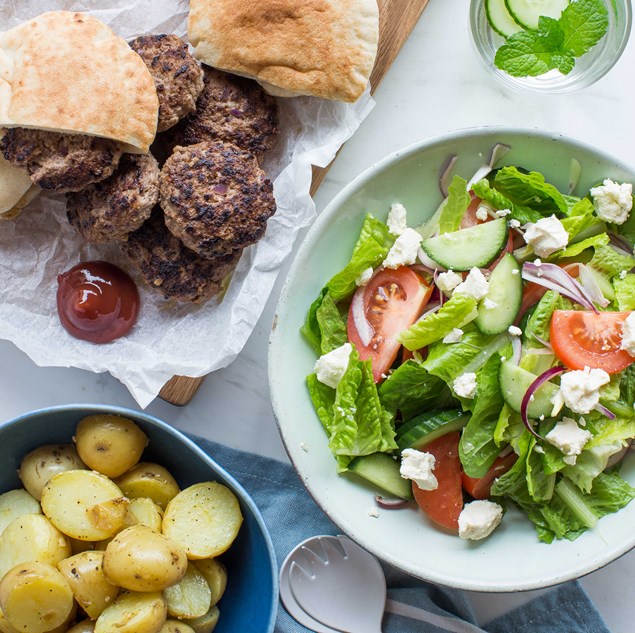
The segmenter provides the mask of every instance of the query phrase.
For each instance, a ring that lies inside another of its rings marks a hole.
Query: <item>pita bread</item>
[[[25,171],[12,165],[0,155],[0,219],[11,219],[17,216],[19,213],[40,191],[38,187],[33,186],[29,177]]]
[[[146,153],[156,134],[159,103],[154,82],[143,60],[105,24],[93,17],[80,13],[55,11],[46,13],[0,34],[0,127],[27,127],[59,132],[84,134],[109,138],[127,145],[127,150]]]
[[[378,8],[375,0],[245,0],[191,0],[188,33],[196,57],[206,64],[233,73],[255,79],[269,92],[278,96],[311,95],[350,102],[356,101],[366,88],[376,58],[378,35]]]

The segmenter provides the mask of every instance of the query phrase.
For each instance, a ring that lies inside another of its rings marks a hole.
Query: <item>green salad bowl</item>
[[[516,508],[509,506],[501,524],[487,540],[467,541],[434,525],[412,504],[396,511],[376,507],[373,488],[350,474],[338,474],[326,435],[311,404],[305,378],[311,373],[317,357],[299,332],[309,309],[325,283],[347,263],[367,212],[385,221],[392,203],[401,202],[408,210],[408,226],[417,226],[426,221],[442,202],[438,179],[450,156],[458,156],[453,172],[468,180],[487,159],[492,147],[500,142],[511,148],[498,165],[516,165],[540,172],[563,192],[568,190],[572,158],[579,162],[582,171],[576,192],[581,192],[608,177],[618,181],[635,182],[635,171],[599,150],[561,135],[528,129],[489,127],[460,131],[412,145],[385,158],[348,184],[320,215],[300,247],[281,294],[270,339],[269,356],[269,380],[274,412],[285,447],[307,490],[339,529],[380,559],[415,577],[450,587],[487,592],[508,592],[544,588],[592,573],[635,547],[635,502],[599,521],[597,526],[573,541],[540,542],[530,521]],[[635,486],[635,454],[629,451],[620,474]]]

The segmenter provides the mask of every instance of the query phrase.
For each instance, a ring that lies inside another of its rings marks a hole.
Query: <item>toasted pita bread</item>
[[[12,165],[0,155],[0,219],[11,219],[17,216],[24,207],[39,193],[40,189],[32,185],[31,181],[26,172]]]
[[[311,95],[350,102],[356,101],[366,88],[376,58],[378,35],[378,8],[375,0],[241,0],[191,0],[188,33],[197,58],[206,64],[233,73],[255,79],[269,92],[278,96]]]
[[[60,11],[46,13],[0,34],[0,127],[27,127],[67,133],[77,133],[103,137],[122,142],[128,151],[147,152],[156,134],[158,111],[158,99],[154,82],[143,60],[104,23],[86,14]]]

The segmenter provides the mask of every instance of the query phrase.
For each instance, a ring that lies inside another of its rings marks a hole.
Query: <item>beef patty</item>
[[[167,135],[171,147],[190,145],[205,141],[219,140],[232,143],[250,152],[260,160],[265,152],[272,148],[278,135],[278,113],[276,101],[262,89],[257,82],[204,66],[204,80],[205,86],[196,104],[196,110],[182,121]]]
[[[130,47],[142,57],[154,80],[159,100],[158,132],[164,131],[173,126],[182,118],[195,110],[197,99],[203,89],[203,72],[200,66],[188,51],[187,44],[177,36],[161,34],[162,35],[145,35],[137,38],[130,43]]]
[[[236,266],[241,254],[239,250],[211,259],[203,258],[184,246],[182,242],[169,232],[165,224],[163,211],[157,206],[151,216],[140,229],[130,235],[128,241],[123,247],[124,251],[133,264],[137,266],[144,278],[151,287],[162,294],[165,299],[200,303],[219,293],[221,289],[221,282]]]
[[[78,134],[68,134],[25,128],[10,128],[5,130],[0,145],[5,159],[14,165],[26,170],[34,184],[46,190],[61,192],[79,191],[90,184],[103,180],[113,173],[119,161],[122,152],[118,143],[113,140]]]
[[[89,186],[81,191],[67,194],[67,215],[70,223],[87,242],[102,243],[113,241],[125,241],[129,233],[138,229],[149,216],[158,199],[160,170],[156,161],[151,155],[124,154],[115,173],[110,178]]]
[[[188,247],[204,257],[214,258],[257,242],[265,233],[267,220],[276,210],[272,184],[266,177],[254,156],[229,143],[217,142],[208,142],[177,148],[161,169],[160,203],[166,215],[166,224],[169,230]]]

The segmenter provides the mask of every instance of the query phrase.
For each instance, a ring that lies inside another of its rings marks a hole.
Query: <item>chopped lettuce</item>
[[[458,230],[460,225],[461,220],[470,203],[471,198],[467,189],[467,181],[460,177],[455,175],[448,189],[448,196],[442,205],[438,222],[440,233],[453,232]]]
[[[589,264],[594,269],[604,274],[610,278],[619,277],[622,271],[630,271],[635,265],[635,257],[619,253],[609,245],[596,245],[594,255]]]
[[[412,351],[420,349],[444,337],[455,328],[460,328],[475,319],[477,315],[477,303],[475,299],[464,294],[454,294],[437,312],[428,314],[399,335],[398,339],[407,349]]]
[[[609,244],[609,237],[607,233],[604,232],[599,234],[592,236],[570,245],[563,250],[556,253],[548,258],[549,261],[554,261],[576,257],[586,250],[593,247],[605,245]]]
[[[626,274],[623,279],[618,275],[613,281],[613,286],[618,310],[623,311],[630,311],[635,310],[635,274]]]
[[[326,292],[320,305],[316,311],[316,317],[319,327],[321,335],[321,353],[325,354],[339,347],[347,342],[347,324],[345,318],[340,312],[329,292]]]
[[[593,204],[587,197],[579,200],[572,206],[569,209],[566,217],[561,219],[563,225],[569,236],[569,242],[578,242],[592,234],[601,233],[606,231],[606,225],[595,215]]]
[[[430,409],[444,408],[452,405],[454,401],[450,390],[444,381],[428,372],[422,365],[412,360],[408,360],[391,373],[379,387],[379,398],[386,409],[393,412],[400,410],[404,422]]]
[[[305,338],[309,343],[317,355],[322,355],[322,349],[321,344],[322,336],[317,316],[317,312],[321,305],[324,298],[328,291],[324,288],[310,306],[305,322],[300,329],[301,332]]]
[[[507,217],[517,220],[522,224],[533,222],[537,222],[543,215],[538,211],[530,207],[516,204],[497,190],[491,187],[489,181],[485,178],[473,184],[472,189],[477,196],[485,201],[496,209],[509,209],[512,213]]]

